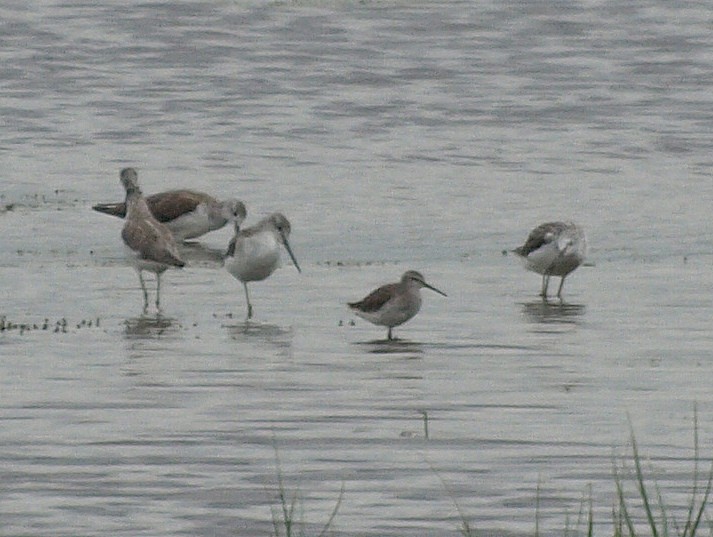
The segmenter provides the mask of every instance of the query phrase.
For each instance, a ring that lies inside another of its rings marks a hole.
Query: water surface
[[[6,322],[28,325],[0,332],[0,513],[3,536],[266,535],[272,531],[271,507],[277,505],[277,461],[288,492],[299,491],[308,531],[326,521],[343,485],[345,491],[333,530],[340,535],[458,535],[458,504],[475,529],[493,536],[532,534],[539,486],[540,531],[561,532],[591,488],[598,533],[610,534],[614,459],[628,454],[629,418],[674,516],[683,517],[693,463],[693,406],[698,405],[701,456],[710,457],[713,412],[710,321],[713,310],[710,206],[712,41],[707,4],[589,2],[102,2],[12,2],[0,8],[0,157],[4,165],[0,194],[2,309]],[[91,212],[92,203],[120,199],[119,169],[134,165],[146,193],[184,186],[246,201],[249,224],[278,209],[293,222],[291,242],[304,273],[287,265],[251,290],[257,319],[246,326],[243,288],[219,264],[232,232],[219,230],[184,251],[190,266],[163,276],[163,316],[142,317],[138,279],[122,257],[119,220]],[[565,305],[541,303],[539,278],[502,253],[522,243],[532,226],[549,219],[575,219],[587,228],[591,259],[565,283]],[[422,313],[395,331],[399,342],[384,342],[385,331],[351,315],[344,304],[412,269],[420,271],[449,298],[425,291]]]

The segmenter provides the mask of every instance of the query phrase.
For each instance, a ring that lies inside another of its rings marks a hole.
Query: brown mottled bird
[[[162,192],[145,197],[149,209],[156,220],[166,225],[178,242],[182,242],[221,228],[231,221],[239,226],[246,219],[246,209],[244,203],[236,199],[229,199],[221,202],[206,193],[183,189]],[[126,202],[96,204],[92,208],[96,211],[118,217],[124,218],[126,214]]]
[[[138,185],[138,179],[137,172],[132,168],[124,168],[120,174],[120,180],[126,191],[126,213],[125,222],[121,235],[126,248],[127,255],[137,271],[144,297],[144,314],[148,309],[148,295],[142,274],[144,270],[154,272],[157,280],[156,299],[156,307],[160,312],[160,276],[169,267],[183,268],[186,264],[180,257],[174,237],[165,225],[157,221],[150,211]]]
[[[400,282],[387,284],[373,291],[361,301],[348,303],[351,310],[357,315],[374,324],[388,327],[387,339],[392,340],[392,328],[402,324],[409,320],[417,314],[421,306],[420,288],[425,287],[447,297],[445,293],[427,283],[423,275],[417,271],[409,270],[403,274]]]

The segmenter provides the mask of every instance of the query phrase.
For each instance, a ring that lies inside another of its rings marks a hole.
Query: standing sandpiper
[[[253,311],[249,296],[247,282],[262,281],[271,275],[280,266],[280,245],[284,246],[299,273],[301,270],[289,244],[289,236],[291,232],[291,226],[286,217],[280,213],[275,213],[259,221],[256,225],[241,230],[236,223],[235,234],[229,244],[225,259],[225,269],[243,284],[247,305],[247,319],[252,319]]]
[[[138,179],[137,172],[132,168],[124,168],[120,174],[120,179],[126,191],[126,215],[125,222],[121,235],[126,248],[127,255],[137,271],[144,297],[144,314],[148,309],[148,295],[142,274],[144,270],[156,273],[157,282],[156,293],[156,308],[160,312],[160,276],[169,267],[183,268],[186,264],[180,257],[175,240],[168,228],[156,220],[149,209],[138,185]]]
[[[561,277],[560,285],[556,296],[562,301],[561,293],[566,276],[582,264],[586,256],[587,247],[585,234],[582,228],[571,222],[549,222],[540,225],[532,230],[524,245],[513,250],[521,259],[526,269],[543,275],[542,282],[541,296],[546,300],[550,276],[556,276]]]
[[[387,284],[376,289],[362,300],[348,304],[351,310],[360,317],[374,324],[388,327],[387,338],[392,341],[392,328],[402,324],[409,320],[417,314],[421,306],[420,288],[425,287],[445,296],[446,294],[426,282],[423,275],[416,271],[409,270],[403,274],[400,282]]]

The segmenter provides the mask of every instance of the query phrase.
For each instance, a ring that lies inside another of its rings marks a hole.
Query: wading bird
[[[360,317],[374,324],[388,327],[387,339],[392,340],[392,328],[402,324],[414,317],[420,309],[422,301],[419,290],[424,287],[432,290],[446,297],[446,294],[426,282],[423,275],[417,271],[409,270],[403,274],[400,282],[387,284],[376,289],[363,299],[357,302],[347,303],[351,310]]]
[[[531,231],[524,245],[513,250],[521,259],[526,269],[542,275],[542,281],[541,296],[546,299],[550,276],[557,276],[561,278],[557,296],[560,300],[565,277],[582,264],[586,256],[587,247],[585,234],[582,228],[571,222],[548,222],[538,226]]]
[[[145,198],[147,206],[156,220],[166,225],[178,242],[182,242],[221,228],[229,222],[235,222],[239,225],[246,219],[246,209],[244,204],[236,199],[220,201],[205,193],[189,190],[172,190],[151,195]],[[126,202],[96,204],[92,208],[96,211],[122,218],[126,216]]]
[[[142,271],[155,272],[157,281],[155,306],[160,312],[160,276],[169,267],[183,268],[186,264],[180,257],[174,237],[166,226],[157,221],[151,213],[138,185],[138,179],[137,172],[132,168],[124,168],[120,174],[120,180],[126,191],[126,213],[125,222],[121,233],[127,255],[137,271],[144,298],[144,314],[148,309],[148,295],[143,277]]]
[[[238,225],[235,226],[235,234],[230,242],[225,258],[225,269],[243,284],[247,306],[247,319],[252,318],[253,310],[248,291],[248,282],[261,281],[269,277],[280,266],[280,247],[284,246],[299,273],[301,270],[289,244],[289,236],[291,232],[291,226],[286,217],[280,213],[274,213],[248,228],[240,229]]]

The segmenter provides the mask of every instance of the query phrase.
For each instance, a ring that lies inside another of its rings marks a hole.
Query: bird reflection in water
[[[583,304],[563,303],[538,300],[531,302],[522,304],[522,311],[526,318],[531,322],[545,324],[578,324],[586,311],[586,306]]]
[[[414,354],[413,358],[416,358],[423,353],[423,343],[401,339],[381,339],[357,343],[368,349],[367,352],[374,354]]]
[[[165,337],[166,335],[173,334],[177,331],[176,319],[159,315],[155,316],[142,316],[125,320],[125,334],[128,338],[147,339]]]
[[[292,327],[285,327],[273,324],[265,323],[259,323],[252,321],[246,321],[235,325],[224,325],[231,338],[235,340],[248,340],[260,343],[266,343],[275,346],[291,346],[293,337],[293,331]]]

